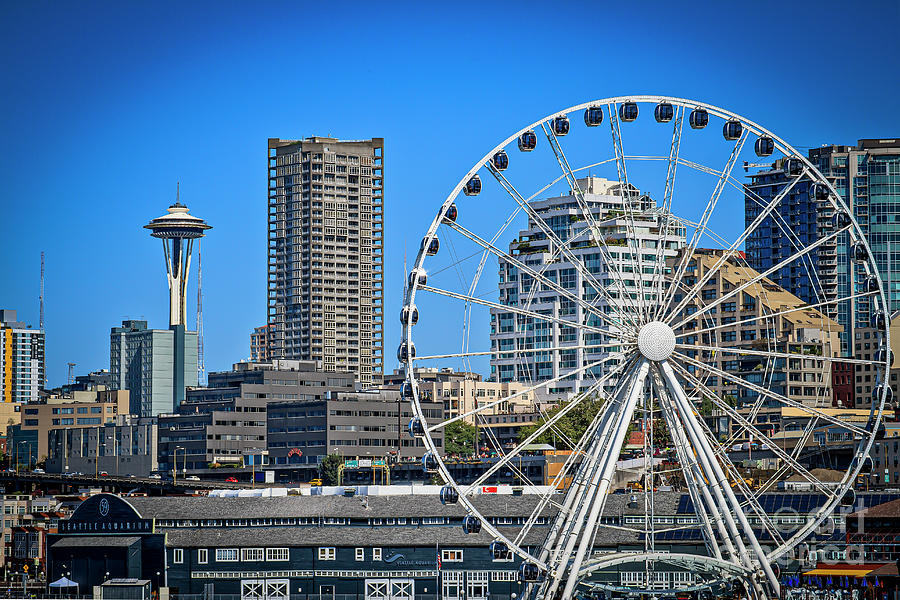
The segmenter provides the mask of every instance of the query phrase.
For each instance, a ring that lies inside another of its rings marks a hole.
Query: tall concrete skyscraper
[[[384,201],[383,194],[384,138],[350,141],[311,136],[303,140],[268,139],[268,301],[269,349],[271,359],[320,360],[325,371],[351,371],[363,385],[376,382],[383,371],[383,267]]]
[[[860,139],[856,146],[829,145],[811,149],[808,154],[810,161],[832,182],[860,225],[871,247],[889,298],[890,312],[900,311],[900,139]],[[778,208],[778,219],[768,218],[747,238],[746,249],[749,266],[761,271],[769,268],[792,254],[792,239],[795,235],[803,245],[812,244],[832,231],[831,211],[827,204],[809,197],[809,181],[800,181]],[[798,261],[773,273],[770,278],[809,303],[845,298],[857,292],[862,275],[848,258],[847,235],[820,246],[808,256],[805,269]],[[825,306],[821,309],[843,326],[841,353],[850,356],[855,350],[855,330],[869,326],[870,308],[866,297]],[[787,181],[778,164],[751,175],[747,186],[745,218],[748,224],[758,215],[762,205],[777,196]]]

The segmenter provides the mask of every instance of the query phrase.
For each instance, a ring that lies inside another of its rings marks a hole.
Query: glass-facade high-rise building
[[[352,371],[363,385],[377,383],[383,371],[383,266],[384,202],[383,197],[384,139],[344,141],[331,138],[313,137],[302,140],[268,139],[268,220],[268,350],[270,359],[319,360],[325,371]]]
[[[890,312],[900,311],[900,139],[861,139],[856,146],[829,145],[811,149],[808,154],[810,160],[833,184],[855,217],[872,248],[875,260],[889,294]],[[798,248],[815,242],[833,231],[831,210],[826,202],[817,202],[809,197],[809,182],[800,180],[779,206],[776,214],[768,218],[747,238],[746,247],[748,264],[761,272],[792,255]],[[769,277],[808,303],[832,301],[854,295],[861,277],[848,257],[848,236],[844,235],[812,251],[806,259],[784,266]],[[745,218],[748,226],[766,203],[779,194],[788,181],[777,162],[773,167],[751,175],[745,187]],[[861,298],[828,305],[821,310],[838,321],[844,330],[841,337],[841,355],[849,356],[855,353],[855,329],[868,326],[871,309],[866,298]]]

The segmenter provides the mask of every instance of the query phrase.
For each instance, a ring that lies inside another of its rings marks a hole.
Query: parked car
[[[32,470],[34,474],[45,474],[45,470],[41,468],[36,468]]]
[[[226,477],[225,482],[230,483],[239,483],[239,481],[236,477],[232,476],[231,476],[227,478]]]
[[[186,477],[186,480],[191,481],[200,481],[200,478],[197,476],[194,475]]]
[[[148,477],[151,479],[162,479],[161,475],[157,474],[152,474]]]
[[[319,478],[315,478],[315,479],[310,480],[310,485],[313,486],[321,486],[323,485],[323,481]]]
[[[107,477],[109,476],[108,472],[104,471],[100,471],[99,474],[100,477]]]

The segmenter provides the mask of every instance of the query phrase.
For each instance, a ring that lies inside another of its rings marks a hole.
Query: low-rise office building
[[[77,473],[106,472],[112,475],[133,475],[145,478],[158,470],[157,455],[157,420],[151,417],[143,418],[132,415],[119,415],[116,419],[101,426],[67,428],[50,430],[48,440],[49,452],[45,468],[48,473]]]
[[[115,421],[119,414],[129,414],[129,392],[125,390],[108,390],[99,385],[94,391],[74,391],[69,394],[49,396],[41,402],[25,404],[22,408],[22,432],[36,432],[37,440],[35,462],[48,457],[48,432],[54,429],[85,427],[97,427]]]
[[[517,381],[506,382],[484,381],[481,375],[477,373],[455,371],[451,368],[415,368],[415,374],[420,400],[443,403],[445,419],[469,412],[477,407],[496,402],[509,397],[507,402],[500,402],[477,413],[482,416],[531,411],[535,409],[535,396],[533,392],[527,391],[528,385]],[[407,378],[402,370],[396,369],[393,374],[384,377],[384,386],[397,390]],[[475,424],[475,416],[469,416],[464,419],[471,424]]]
[[[192,471],[216,468],[223,465],[238,466],[261,463],[267,448],[267,408],[271,403],[289,400],[308,401],[322,401],[329,391],[349,392],[356,388],[352,373],[324,372],[316,361],[275,360],[261,363],[236,363],[231,371],[209,373],[208,387],[188,390],[186,399],[177,413],[161,415],[159,419],[159,469],[170,472],[174,465],[177,451],[179,468]]]
[[[426,450],[420,439],[411,438],[407,432],[407,426],[413,415],[409,400],[401,401],[399,392],[386,390],[359,392],[329,392],[322,400],[301,400],[270,403],[267,418],[269,461],[276,469],[287,470],[297,467],[297,480],[302,480],[303,474],[315,469],[325,455],[335,453],[349,459],[389,459],[393,461],[422,457]],[[442,401],[423,401],[421,405],[427,420],[440,420],[444,414]],[[440,449],[443,445],[443,431],[435,430],[431,435]]]

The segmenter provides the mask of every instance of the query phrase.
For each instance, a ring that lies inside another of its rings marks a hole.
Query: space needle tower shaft
[[[186,325],[186,291],[193,240],[204,237],[205,231],[212,228],[204,220],[189,214],[186,206],[177,202],[168,208],[167,214],[152,220],[144,227],[151,230],[151,236],[162,240],[170,295],[170,328]]]

